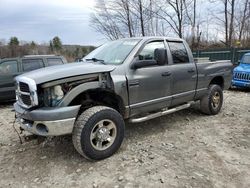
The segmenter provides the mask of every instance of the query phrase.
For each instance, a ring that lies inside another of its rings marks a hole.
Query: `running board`
[[[190,102],[186,104],[179,106],[178,106],[174,108],[169,109],[164,111],[162,111],[148,115],[143,117],[131,119],[128,121],[131,123],[138,123],[146,121],[152,119],[162,116],[176,112],[180,110],[182,110],[190,107],[194,102],[192,102],[194,101]]]

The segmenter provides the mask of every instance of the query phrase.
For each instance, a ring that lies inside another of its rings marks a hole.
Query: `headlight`
[[[57,85],[49,88],[45,88],[44,93],[44,102],[46,106],[54,106],[58,105],[58,104],[62,99],[64,97],[64,93],[62,89],[61,85]]]

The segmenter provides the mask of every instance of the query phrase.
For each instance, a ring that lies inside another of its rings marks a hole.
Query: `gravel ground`
[[[109,158],[98,162],[90,162],[83,158],[74,150],[70,136],[42,139],[31,139],[20,144],[18,137],[12,126],[14,113],[10,104],[0,105],[0,187],[118,187],[223,187],[235,187],[246,188],[250,187],[250,92],[233,90],[224,92],[224,105],[222,111],[217,116],[207,116],[202,114],[195,108],[189,109],[143,123],[139,124],[126,124],[126,136],[121,148],[116,154]]]

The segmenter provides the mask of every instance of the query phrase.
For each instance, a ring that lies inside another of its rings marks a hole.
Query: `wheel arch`
[[[219,85],[223,90],[224,88],[224,80],[223,76],[216,76],[213,78],[212,79],[210,82],[208,87],[211,85],[216,84],[214,85]]]
[[[85,91],[92,89],[99,88],[100,86],[99,87],[99,82],[97,81],[93,81],[95,82],[89,82],[79,85],[78,86],[74,88],[65,95],[63,99],[59,104],[58,106],[60,107],[65,106],[70,106],[70,105],[75,98]]]
[[[113,91],[109,89],[101,88],[94,88],[83,91],[76,96],[71,101],[68,105],[69,106],[77,105],[81,105],[81,108],[79,113],[91,107],[98,105],[102,105],[107,106],[113,108],[119,112],[124,118],[125,114],[125,106],[123,101],[122,98]]]

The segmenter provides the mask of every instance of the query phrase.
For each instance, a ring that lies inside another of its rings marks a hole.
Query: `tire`
[[[123,119],[121,115],[115,110],[111,108],[103,106],[94,106],[81,113],[77,119],[74,126],[72,136],[73,144],[76,150],[83,156],[88,159],[95,160],[99,160],[104,159],[111,156],[118,150],[122,143],[124,136],[125,128],[125,124]]]
[[[208,91],[208,93],[201,99],[200,104],[200,108],[202,112],[208,115],[215,115],[219,113],[221,109],[223,102],[223,93],[222,88],[218,85],[210,85]]]

